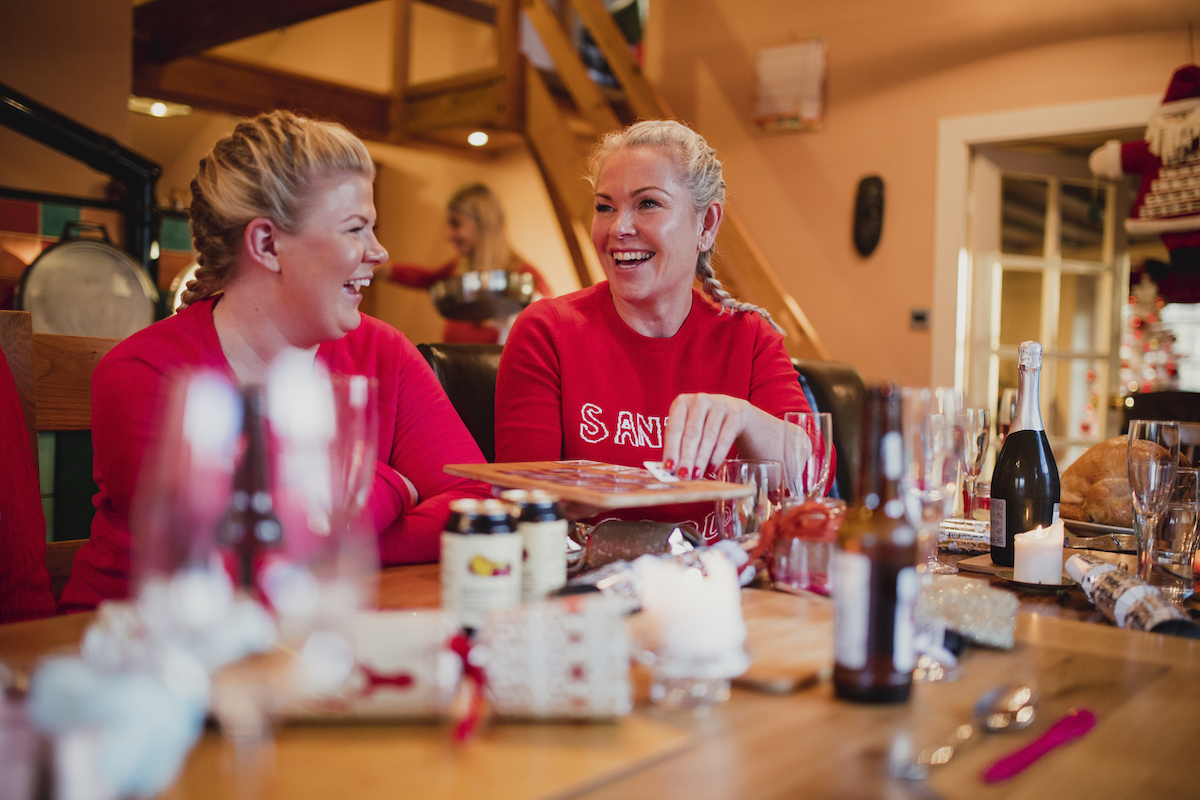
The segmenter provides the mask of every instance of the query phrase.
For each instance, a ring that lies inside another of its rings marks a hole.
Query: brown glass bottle
[[[900,393],[895,386],[872,387],[865,398],[862,431],[862,455],[855,499],[841,526],[834,558],[833,585],[835,608],[835,693],[841,698],[864,702],[900,702],[909,698],[915,661],[913,616],[919,585],[916,569],[918,557],[916,532],[906,520],[898,482],[903,469]]]
[[[268,446],[264,416],[265,397],[261,387],[246,387],[243,391],[242,457],[235,473],[233,490],[229,508],[217,528],[217,542],[232,552],[236,577],[239,584],[253,593],[256,585],[256,575],[264,550],[279,547],[282,542],[282,527],[274,511],[269,472]]]

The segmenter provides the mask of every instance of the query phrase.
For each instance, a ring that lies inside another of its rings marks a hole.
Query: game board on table
[[[585,460],[463,464],[445,465],[444,471],[452,475],[483,481],[505,488],[538,489],[558,495],[561,499],[607,509],[645,507],[745,497],[754,493],[751,486],[711,480],[681,480],[677,482],[661,482],[646,469]]]

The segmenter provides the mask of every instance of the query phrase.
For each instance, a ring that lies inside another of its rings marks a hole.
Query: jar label
[[[838,664],[849,669],[864,669],[867,663],[871,563],[866,555],[838,550],[834,553],[833,589],[835,620],[835,655]]]
[[[1006,506],[1006,500],[993,495],[990,500],[990,543],[992,547],[1003,548],[1005,544]]]
[[[442,608],[454,618],[460,626],[481,628],[488,610],[513,607],[520,604],[521,597],[522,537],[520,533],[502,534],[463,534],[443,532],[441,543],[441,566]]]
[[[905,672],[913,670],[916,662],[915,649],[915,610],[919,589],[919,579],[915,567],[906,567],[897,574],[893,653],[893,664],[896,672]]]
[[[522,600],[527,602],[544,598],[552,592],[564,586],[566,582],[566,547],[568,523],[565,519],[540,522],[519,522],[517,528],[523,539],[522,588]]]

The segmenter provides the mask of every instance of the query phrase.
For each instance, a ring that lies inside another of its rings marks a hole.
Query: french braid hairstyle
[[[447,210],[474,221],[478,231],[478,240],[473,251],[466,257],[464,266],[465,270],[497,270],[507,268],[511,258],[511,251],[506,235],[504,214],[499,198],[483,183],[472,183],[458,189],[447,202]]]
[[[610,156],[622,149],[634,147],[656,147],[672,151],[696,210],[700,213],[714,201],[724,207],[726,186],[722,175],[722,165],[715,152],[700,135],[682,123],[672,120],[648,120],[635,123],[619,131],[611,132],[602,138],[590,157],[588,179],[595,190],[601,168]],[[714,247],[699,254],[696,266],[696,276],[701,282],[703,291],[725,309],[759,313],[778,333],[785,333],[767,311],[755,305],[737,300],[726,291],[716,276],[711,264]]]
[[[194,247],[198,252],[199,267],[193,280],[189,281],[181,299],[185,306],[220,293],[229,279],[248,223],[258,217],[268,218],[285,231],[294,234],[301,225],[312,180],[328,172],[354,172],[373,180],[375,171],[369,152],[360,140],[340,124],[309,119],[280,109],[239,123],[231,134],[217,142],[212,151],[200,161],[198,172],[190,184],[192,199],[189,214]]]

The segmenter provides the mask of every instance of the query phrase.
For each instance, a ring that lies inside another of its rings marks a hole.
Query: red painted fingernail
[[[684,479],[688,478],[688,470],[685,468],[680,468],[677,474],[679,478]]]
[[[699,479],[702,474],[701,468],[698,467],[694,468],[692,478],[695,479]]]
[[[674,464],[673,460],[668,459],[668,460],[664,462],[663,467],[666,471],[670,472],[674,470]]]

